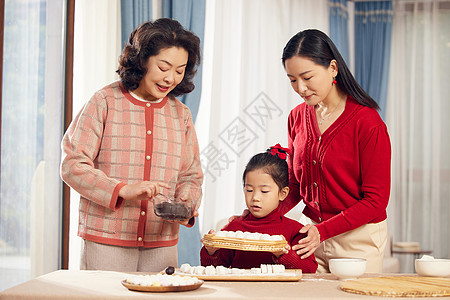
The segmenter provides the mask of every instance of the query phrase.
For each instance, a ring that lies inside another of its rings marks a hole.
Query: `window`
[[[418,241],[422,250],[432,249],[434,257],[447,257],[450,250],[449,218],[450,164],[448,130],[450,129],[448,91],[450,60],[449,52],[450,48],[450,1],[400,1],[395,4],[392,41],[391,62],[387,118],[387,123],[391,138],[392,150],[392,173],[391,196],[388,212],[388,221],[393,228],[393,241]],[[401,272],[412,272],[412,264],[408,270],[402,267]]]
[[[62,135],[63,90],[64,0],[6,0],[4,10],[4,29],[1,113],[1,122],[0,233],[0,291],[42,274],[58,269],[60,260],[61,181],[59,175],[60,151],[60,143]]]

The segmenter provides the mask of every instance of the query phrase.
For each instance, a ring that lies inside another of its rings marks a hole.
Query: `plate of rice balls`
[[[199,288],[205,281],[201,280],[194,276],[174,274],[176,268],[172,267],[168,267],[163,272],[156,274],[146,274],[144,275],[130,274],[126,279],[122,280],[121,284],[130,290],[145,292],[177,292],[194,290]]]

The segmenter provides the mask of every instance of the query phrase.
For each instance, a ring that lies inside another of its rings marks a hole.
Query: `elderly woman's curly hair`
[[[116,72],[120,75],[121,81],[124,86],[128,91],[132,91],[138,88],[140,82],[147,72],[147,62],[150,56],[154,56],[159,54],[160,50],[172,47],[179,47],[185,49],[188,53],[188,59],[183,80],[168,94],[170,95],[177,96],[189,93],[195,88],[193,81],[194,76],[200,63],[200,39],[193,33],[184,29],[180,23],[174,20],[166,18],[162,18],[152,22],[146,22],[137,27],[130,35],[128,44],[125,46],[119,59],[119,66]]]

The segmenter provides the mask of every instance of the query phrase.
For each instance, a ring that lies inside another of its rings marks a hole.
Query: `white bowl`
[[[336,258],[329,260],[329,268],[331,273],[339,278],[340,280],[356,278],[360,276],[365,273],[366,267],[366,259],[356,258]]]
[[[415,269],[418,275],[422,276],[445,277],[450,276],[450,259],[438,259],[428,260],[420,259],[416,259],[415,262]]]

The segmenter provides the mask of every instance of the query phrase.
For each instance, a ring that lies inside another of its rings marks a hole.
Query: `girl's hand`
[[[272,252],[274,256],[276,256],[278,259],[281,255],[286,254],[287,254],[291,248],[289,244],[287,244],[284,249],[278,251]]]
[[[304,239],[299,240],[298,244],[293,246],[292,249],[299,255],[301,255],[301,259],[304,259],[308,257],[313,254],[320,244],[320,235],[318,230],[316,226],[309,224],[308,224],[301,228],[299,232],[302,233],[307,233],[307,237],[303,238]]]
[[[212,247],[204,245],[204,246],[207,251],[209,255],[213,255],[219,248]],[[208,233],[209,234],[215,234],[215,232],[212,228]],[[203,239],[201,239],[202,244],[203,243]]]
[[[154,196],[161,192],[163,187],[164,188],[170,189],[170,186],[167,184],[162,182],[145,181],[134,184],[129,184],[122,187],[119,192],[119,196],[125,200],[151,200],[153,196]]]
[[[229,223],[236,219],[245,217],[246,216],[251,212],[247,209],[244,209],[243,213],[241,214],[243,215],[238,216],[240,215],[235,215],[231,216],[228,220]]]

